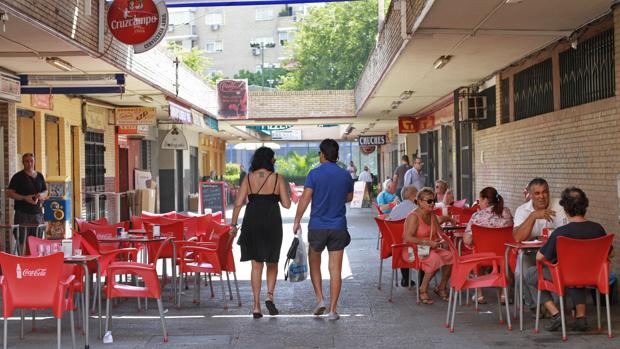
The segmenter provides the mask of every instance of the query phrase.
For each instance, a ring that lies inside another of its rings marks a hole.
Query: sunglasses
[[[429,205],[434,205],[437,201],[434,199],[429,199],[427,200],[423,200]]]

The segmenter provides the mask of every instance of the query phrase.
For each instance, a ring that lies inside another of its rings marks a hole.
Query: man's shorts
[[[349,233],[346,229],[342,230],[322,229],[308,230],[308,242],[313,251],[322,252],[327,247],[328,251],[335,251],[344,250],[345,247],[349,245],[351,238]]]

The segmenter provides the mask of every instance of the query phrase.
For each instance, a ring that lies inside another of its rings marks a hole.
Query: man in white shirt
[[[547,181],[541,178],[534,178],[528,185],[528,189],[530,200],[517,208],[514,217],[514,228],[513,235],[517,241],[529,240],[542,235],[543,228],[554,229],[567,224],[567,218],[562,207],[559,204],[559,199],[550,199],[549,187]]]
[[[403,201],[393,208],[388,218],[390,220],[398,220],[405,219],[411,212],[417,208],[417,206],[415,202],[418,191],[416,187],[412,186],[406,186],[402,188],[401,194]]]
[[[542,230],[546,228],[551,230],[567,224],[568,222],[564,210],[559,204],[559,200],[550,198],[549,187],[547,181],[542,178],[535,178],[527,185],[530,200],[517,208],[514,217],[514,226],[513,235],[516,241],[521,241],[530,240],[542,235]],[[535,264],[535,253],[523,254],[523,259],[524,271]],[[528,292],[524,292],[524,303],[534,314],[536,310],[536,304],[531,296]],[[517,262],[517,269],[514,276],[518,279],[521,272],[519,262]]]
[[[413,185],[420,191],[425,185],[425,175],[421,172],[423,163],[421,158],[416,158],[413,164],[413,168],[409,169],[405,174],[404,179],[404,185],[407,186]]]

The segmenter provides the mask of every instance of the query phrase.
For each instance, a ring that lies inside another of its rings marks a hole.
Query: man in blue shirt
[[[318,316],[323,314],[326,308],[324,301],[322,288],[321,263],[321,253],[327,247],[329,254],[330,292],[330,306],[327,318],[331,320],[338,320],[339,316],[336,309],[342,282],[341,273],[344,248],[350,243],[351,238],[347,230],[346,211],[346,203],[351,201],[353,197],[353,182],[349,173],[337,165],[339,147],[337,142],[332,139],[324,139],[320,145],[320,165],[310,171],[306,179],[303,192],[297,208],[293,228],[294,232],[301,231],[301,219],[308,206],[312,201],[310,220],[308,227],[309,258],[310,274],[317,301],[313,314]]]
[[[383,213],[389,214],[394,206],[396,206],[399,202],[398,196],[396,194],[396,183],[390,179],[385,182],[385,187],[383,191],[377,196],[377,203]]]

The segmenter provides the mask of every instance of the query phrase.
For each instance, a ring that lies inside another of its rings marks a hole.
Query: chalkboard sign
[[[211,209],[213,213],[218,211],[222,212],[223,219],[225,219],[226,208],[225,187],[225,182],[200,182],[200,213],[203,214],[205,209]]]

